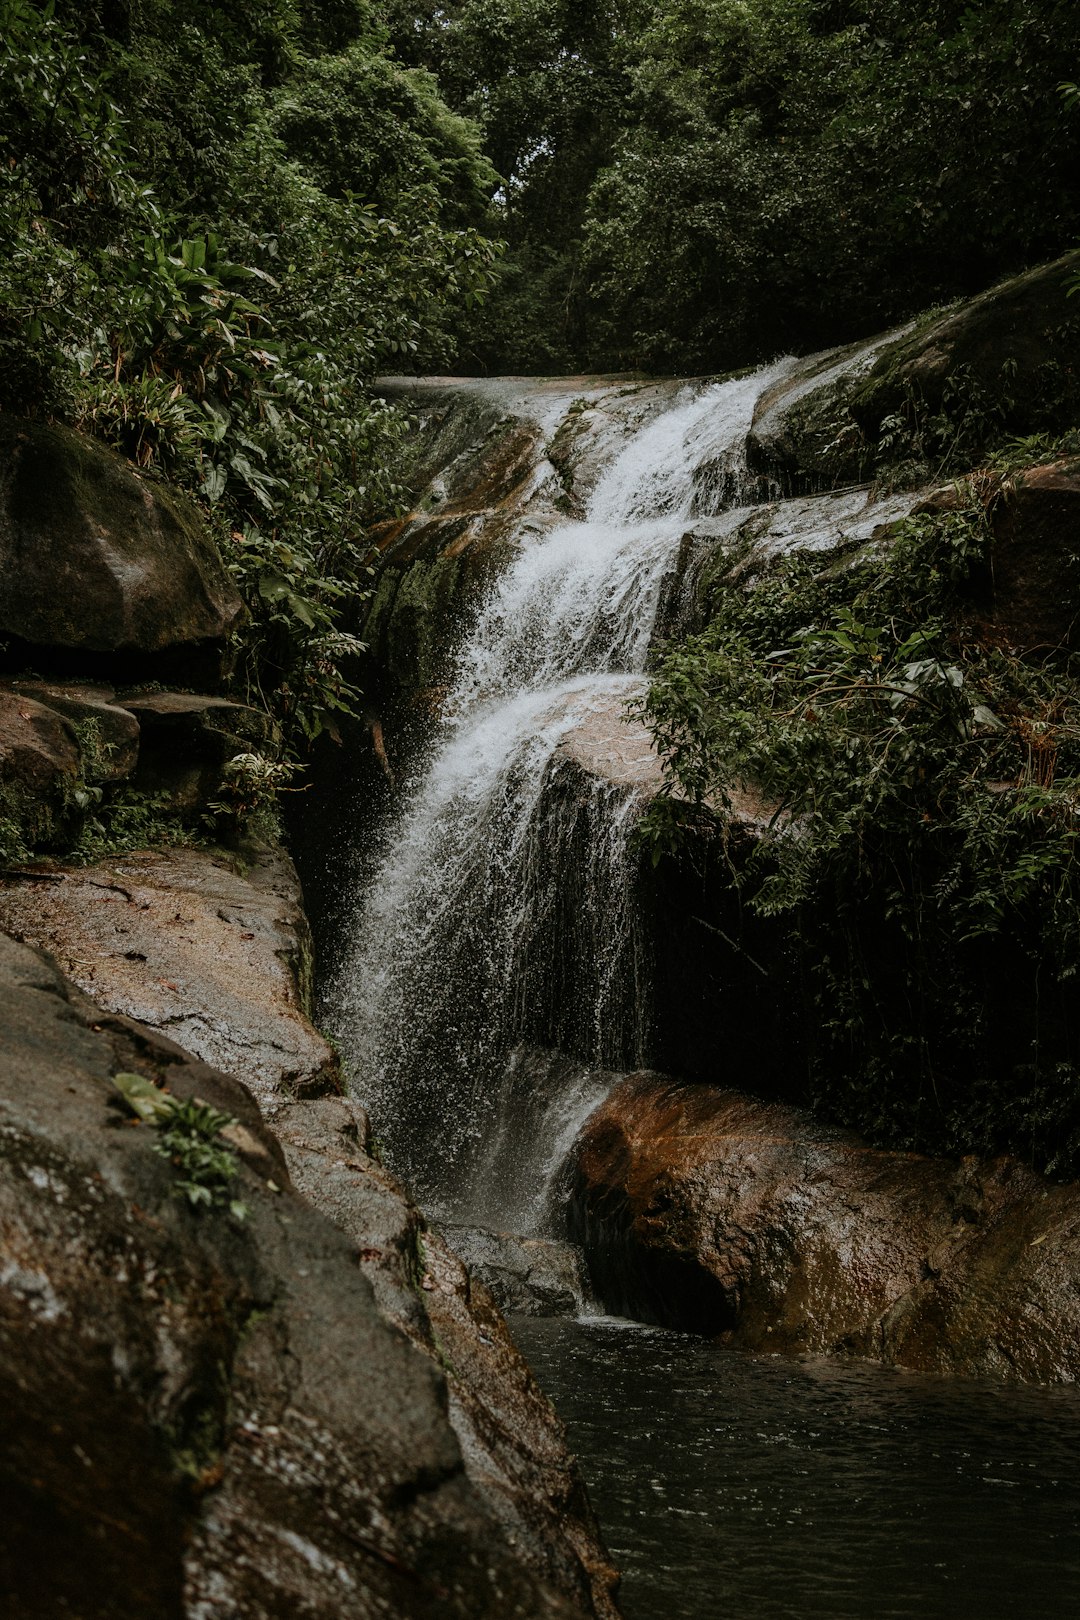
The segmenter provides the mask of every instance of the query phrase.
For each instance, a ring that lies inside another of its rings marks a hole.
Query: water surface
[[[1041,1391],[938,1380],[858,1364],[753,1357],[690,1336],[624,1323],[515,1319],[514,1335],[565,1422],[614,1560],[624,1573],[622,1604],[626,1620],[978,1620],[1036,1620],[1080,1614],[1080,1396],[1070,1390]]]

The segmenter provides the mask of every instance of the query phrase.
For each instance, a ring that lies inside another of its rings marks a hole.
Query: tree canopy
[[[436,70],[451,104],[477,118],[504,183],[499,198],[502,229],[510,245],[494,305],[470,337],[476,361],[493,369],[630,365],[656,370],[728,368],[788,347],[802,350],[871,330],[1065,249],[1080,233],[1080,126],[1057,92],[1080,55],[1080,18],[1070,0],[633,0],[459,0],[433,12],[393,5],[386,13],[397,48]]]

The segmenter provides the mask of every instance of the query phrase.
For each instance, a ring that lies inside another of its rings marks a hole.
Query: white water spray
[[[688,520],[739,500],[746,484],[744,446],[755,402],[782,367],[733,382],[692,390],[625,444],[600,477],[585,520],[522,538],[518,555],[492,589],[460,654],[440,737],[407,798],[381,867],[359,900],[352,947],[330,995],[336,1034],[392,1166],[405,1176],[416,1196],[445,1216],[498,1218],[491,1192],[515,1160],[514,1086],[505,1083],[510,1052],[520,1041],[556,1047],[604,1069],[639,1065],[648,1057],[649,951],[635,902],[634,787],[578,772],[561,748],[578,726],[639,694],[664,583],[671,580]],[[543,1189],[514,1188],[517,1207],[540,1208]],[[555,1105],[553,1150],[563,1134]],[[538,1156],[545,1176],[552,1172],[547,1151]]]

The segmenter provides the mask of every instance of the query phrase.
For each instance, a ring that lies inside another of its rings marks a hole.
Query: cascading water
[[[596,1101],[595,1089],[578,1077],[548,1109],[523,1108],[511,1051],[522,1042],[557,1048],[605,1069],[640,1065],[648,1057],[648,947],[635,905],[634,786],[574,771],[564,748],[577,729],[639,694],[663,588],[673,573],[688,519],[736,503],[745,478],[744,443],[756,400],[782,367],[685,394],[623,446],[598,479],[584,522],[567,522],[544,535],[522,534],[515,559],[491,590],[461,651],[439,734],[409,793],[379,869],[358,902],[351,948],[329,997],[335,1028],[389,1161],[426,1205],[453,1219],[496,1219],[538,1204],[538,1189],[522,1187],[514,1157],[548,1175],[559,1144]]]

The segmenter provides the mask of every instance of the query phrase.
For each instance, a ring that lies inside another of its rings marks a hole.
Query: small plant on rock
[[[161,1133],[154,1150],[169,1161],[176,1172],[175,1195],[186,1199],[193,1209],[226,1208],[238,1222],[246,1219],[247,1207],[233,1196],[232,1184],[238,1172],[238,1159],[221,1138],[238,1121],[195,1098],[181,1102],[143,1076],[119,1072],[112,1080],[128,1108],[141,1120],[151,1124]]]

